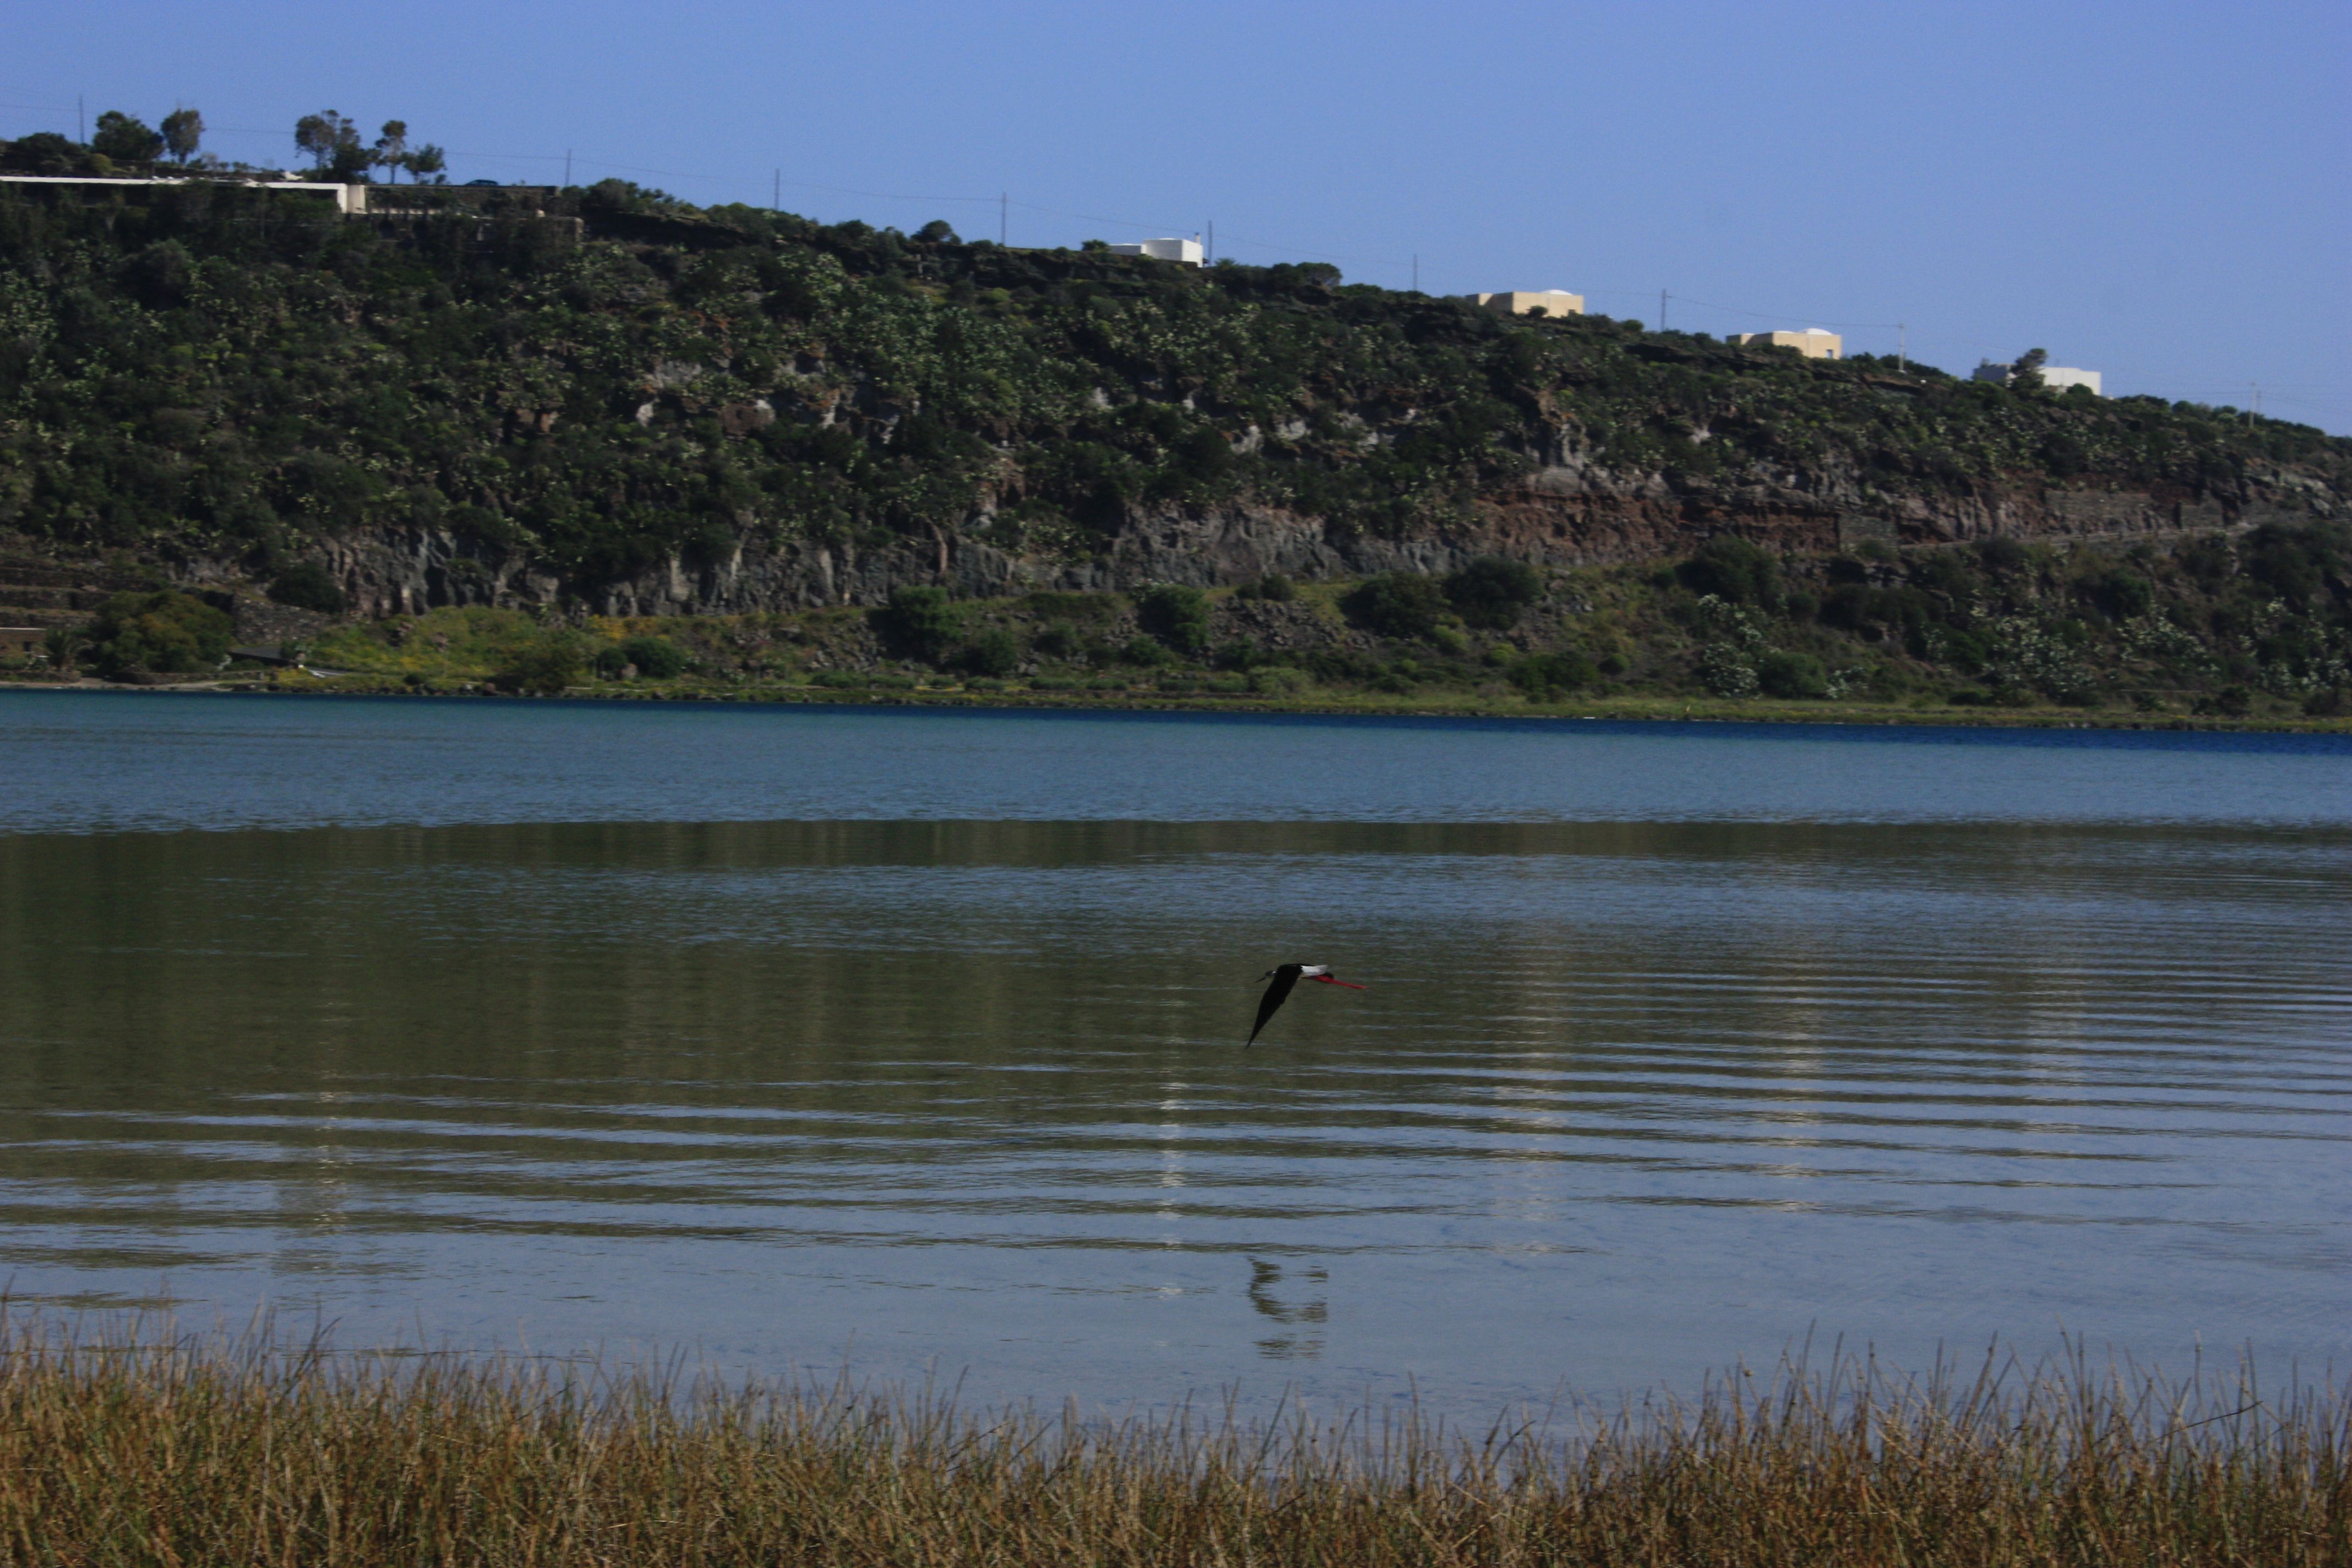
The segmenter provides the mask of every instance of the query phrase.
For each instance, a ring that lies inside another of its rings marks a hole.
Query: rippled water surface
[[[1433,1398],[1451,1406],[1669,1382],[1839,1334],[1910,1364],[2000,1334],[2039,1347],[2062,1330],[2167,1365],[2250,1342],[2270,1364],[2352,1363],[2352,748],[2312,740],[1055,717],[0,696],[0,1269],[20,1301],[178,1304],[184,1319],[273,1304],[339,1321],[341,1337],[578,1349],[687,1345],[732,1366],[963,1375],[974,1394],[1118,1405],[1218,1388]],[[1306,987],[1250,1051],[1251,976],[1283,957],[1329,961],[1368,991]]]

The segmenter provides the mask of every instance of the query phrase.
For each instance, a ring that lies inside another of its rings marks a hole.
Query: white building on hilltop
[[[1843,342],[1841,335],[1821,329],[1809,329],[1800,331],[1781,331],[1740,334],[1738,340],[1743,344],[1754,346],[1783,346],[1795,348],[1805,358],[1836,360],[1843,356]]]
[[[1112,254],[1144,257],[1197,267],[1203,265],[1204,252],[1202,243],[1196,238],[1164,237],[1149,239],[1137,243],[1110,244],[1108,247]]]
[[[2104,396],[2102,372],[2078,368],[2045,364],[2039,367],[2042,386],[2047,390],[2064,392],[2077,386],[2086,387],[2095,396]],[[2015,368],[2013,364],[1984,362],[1971,374],[1974,380],[2007,383],[2014,379]]]

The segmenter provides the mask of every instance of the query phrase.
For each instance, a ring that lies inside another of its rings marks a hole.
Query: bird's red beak
[[[1362,984],[1342,981],[1328,975],[1319,975],[1311,977],[1320,983],[1337,985],[1353,989],[1364,989],[1369,987]]]

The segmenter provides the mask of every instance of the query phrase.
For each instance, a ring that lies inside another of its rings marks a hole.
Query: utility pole
[[[1907,373],[1907,323],[1898,322],[1898,371]]]
[[[780,168],[773,171],[772,185],[772,211],[781,211],[781,173]]]
[[[1659,330],[1662,333],[1667,330],[1668,292],[1663,288],[1661,293],[1661,308],[1659,315]]]
[[[1415,252],[1412,257],[1412,287],[1413,291],[1418,293],[1420,289],[1418,279],[1418,256]]]
[[[568,147],[565,155],[565,163],[563,181],[564,187],[569,188],[572,184],[572,151]]]
[[[1208,265],[1213,265],[1215,260],[1214,225],[1213,217],[1208,219],[1206,231],[1207,240],[1205,260]]]
[[[1009,193],[1000,193],[1000,247],[1009,248]]]
[[[88,139],[85,100],[83,95],[77,93],[78,141],[87,143]]]

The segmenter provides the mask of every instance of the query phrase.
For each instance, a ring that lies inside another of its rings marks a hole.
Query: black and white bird
[[[1261,998],[1255,1025],[1246,1045],[1253,1044],[1268,1022],[1285,1003],[1298,982],[1303,979],[1353,989],[1366,989],[1364,985],[1339,980],[1333,976],[1328,965],[1287,963],[1269,971],[1259,978],[1270,982]]]

